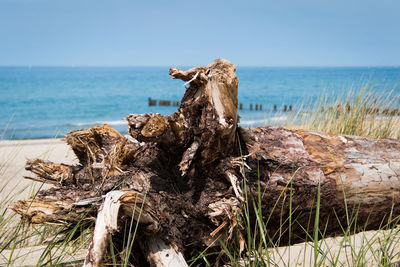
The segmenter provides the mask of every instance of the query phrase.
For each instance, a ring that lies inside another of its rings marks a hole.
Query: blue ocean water
[[[125,134],[127,126],[123,118],[130,113],[139,113],[156,112],[167,115],[176,111],[178,107],[166,106],[148,106],[148,98],[171,100],[180,100],[184,93],[183,81],[169,79],[168,67],[0,67],[0,138],[5,139],[60,137],[72,129],[84,128],[104,123],[108,123]],[[243,104],[243,109],[240,113],[242,125],[249,126],[277,123],[282,119],[282,113],[272,113],[272,105],[277,105],[278,109],[282,109],[283,105],[294,105],[299,102],[311,101],[322,94],[343,92],[350,89],[358,90],[365,84],[377,92],[393,90],[399,95],[400,67],[353,68],[259,67],[237,67],[237,73],[239,80],[239,102]],[[263,104],[263,111],[249,111],[249,104]]]

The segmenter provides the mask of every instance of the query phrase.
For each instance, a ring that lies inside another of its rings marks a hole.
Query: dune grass
[[[16,168],[14,162],[18,159],[20,160],[23,147],[17,143],[14,145],[0,144],[0,152],[2,156],[0,159],[0,266],[19,266],[23,263],[29,262],[34,265],[40,266],[44,265],[53,266],[53,263],[58,263],[67,261],[71,262],[71,256],[73,251],[79,249],[79,244],[83,243],[81,238],[72,242],[61,243],[55,241],[60,239],[60,235],[65,235],[67,241],[72,241],[69,237],[75,229],[69,230],[66,234],[64,226],[58,225],[31,225],[23,223],[20,216],[9,209],[9,205],[19,199],[33,197],[43,188],[44,184],[36,183],[23,183],[22,174],[23,166]],[[45,147],[45,152],[40,155],[45,159],[51,151]],[[61,250],[66,250],[71,253],[65,253]],[[34,258],[38,262],[31,262]],[[1,138],[2,137],[6,130],[3,130]],[[66,259],[69,255],[70,259]]]
[[[321,195],[320,184],[315,199],[315,218],[309,217],[309,224],[304,231],[307,235],[305,242],[298,244],[290,244],[291,225],[296,218],[292,217],[294,211],[292,207],[292,180],[287,183],[277,201],[282,201],[284,191],[289,191],[289,215],[281,219],[280,230],[276,233],[271,233],[268,228],[269,219],[263,220],[263,216],[260,206],[260,200],[245,193],[245,207],[239,219],[247,234],[244,252],[240,248],[221,240],[223,250],[228,259],[227,266],[396,266],[400,260],[400,229],[396,226],[399,222],[399,217],[389,219],[389,223],[383,224],[377,231],[360,231],[360,227],[357,223],[357,207],[350,209],[345,205],[347,216],[347,227],[343,226],[338,218],[335,223],[341,226],[343,232],[341,237],[325,237],[324,227],[319,224],[319,211]],[[274,242],[271,237],[286,231],[289,233],[289,245],[281,248],[278,242]],[[251,208],[256,218],[251,225],[250,221]],[[275,210],[277,202],[273,207]],[[238,235],[238,239],[243,238]]]
[[[211,266],[212,259],[218,258],[219,264],[229,266],[388,266],[400,261],[400,231],[396,224],[400,218],[391,218],[389,223],[382,225],[380,230],[355,233],[360,227],[357,223],[357,208],[349,209],[346,205],[347,227],[342,226],[343,236],[336,238],[325,238],[324,227],[320,226],[318,213],[320,200],[320,186],[315,197],[315,206],[316,216],[309,219],[309,223],[304,231],[308,233],[306,242],[299,244],[291,244],[285,247],[280,247],[278,242],[272,241],[272,236],[281,234],[286,231],[291,237],[291,227],[296,220],[292,216],[294,211],[292,205],[292,180],[290,180],[282,191],[277,202],[272,205],[274,210],[283,197],[289,199],[289,216],[281,219],[280,233],[269,233],[269,218],[263,219],[261,207],[261,199],[248,194],[247,183],[243,184],[245,203],[243,211],[237,218],[239,225],[246,232],[244,237],[238,230],[230,242],[220,237],[216,240],[221,247],[221,251],[213,253],[211,249],[206,249],[187,261],[190,266]],[[351,91],[336,97],[323,96],[312,104],[300,104],[287,123],[288,127],[327,132],[381,138],[391,138],[400,139],[400,117],[388,115],[390,111],[397,107],[399,98],[391,93],[377,95],[369,87],[364,87],[357,91]],[[14,266],[20,257],[29,257],[31,251],[17,250],[25,247],[41,245],[39,259],[32,265],[41,266],[65,266],[66,262],[71,266],[82,264],[82,255],[76,256],[88,247],[92,232],[84,230],[88,227],[79,224],[72,229],[65,229],[61,226],[44,226],[26,225],[20,222],[18,216],[7,210],[8,204],[18,198],[22,191],[4,192],[8,181],[17,177],[18,173],[12,174],[7,168],[7,164],[3,162],[0,166],[0,233],[0,254],[7,266]],[[136,235],[137,225],[132,222],[125,227],[126,232],[123,251],[116,251],[113,242],[110,243],[110,258],[111,266],[121,266],[116,263],[122,259],[123,266],[129,266],[129,255]],[[12,161],[19,150],[17,149],[7,157]],[[77,231],[82,232],[79,238],[74,238]],[[64,241],[56,242],[62,234]],[[37,192],[37,188],[31,191],[33,196]]]
[[[324,94],[315,101],[303,101],[296,105],[297,112],[291,114],[285,126],[307,130],[312,130],[330,133],[354,135],[361,136],[379,138],[389,138],[400,139],[400,110],[400,96],[391,91],[385,91],[378,93],[366,84],[355,89],[353,88],[336,96]]]

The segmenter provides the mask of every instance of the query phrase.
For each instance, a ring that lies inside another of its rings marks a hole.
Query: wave
[[[239,123],[239,125],[261,125],[266,124],[272,122],[280,122],[284,121],[288,119],[288,116],[278,116],[274,117],[260,119],[250,120],[244,120]]]
[[[249,125],[258,124],[262,123],[263,124],[267,122],[267,119],[261,119],[259,120],[247,120],[241,121],[240,120],[239,125]]]
[[[275,117],[269,118],[270,121],[276,121],[274,122],[279,121],[284,121],[288,119],[288,116],[277,116]]]
[[[112,121],[100,121],[84,122],[68,123],[68,126],[82,127],[85,126],[97,125],[108,124],[112,126],[123,125],[127,125],[127,121],[123,120],[116,120]]]

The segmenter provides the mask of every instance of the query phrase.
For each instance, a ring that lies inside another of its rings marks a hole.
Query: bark
[[[34,199],[16,202],[11,208],[23,215],[23,220],[32,223],[59,223],[71,226],[83,221],[92,223],[97,216],[94,238],[88,252],[87,265],[100,265],[107,250],[107,240],[110,234],[118,235],[121,225],[133,219],[138,225],[137,239],[142,243],[137,247],[152,266],[163,266],[161,259],[167,260],[159,250],[168,247],[175,252],[173,258],[182,261],[182,254],[187,258],[191,257],[198,251],[219,249],[218,237],[228,245],[236,243],[243,250],[246,233],[243,212],[249,211],[252,235],[259,235],[256,211],[260,211],[266,225],[268,240],[282,244],[288,243],[287,217],[292,214],[291,243],[302,241],[313,231],[307,228],[315,213],[318,188],[320,187],[320,228],[325,231],[325,236],[343,233],[342,227],[355,223],[350,216],[356,213],[358,230],[378,228],[382,223],[390,222],[399,215],[400,173],[400,141],[386,139],[382,140],[344,135],[333,135],[265,126],[251,129],[238,128],[237,101],[238,80],[235,74],[235,65],[221,58],[207,67],[198,67],[185,71],[176,68],[170,69],[171,77],[185,81],[188,86],[177,112],[168,116],[153,113],[127,116],[130,136],[126,137],[107,125],[72,132],[65,138],[79,159],[80,165],[71,166],[38,160],[28,161],[27,168],[37,175],[31,179],[56,184],[54,188],[40,191]],[[105,218],[113,214],[112,228]],[[118,194],[113,203],[109,197]],[[163,240],[158,245],[154,245],[154,240]],[[104,213],[110,205],[115,208]],[[250,204],[246,209],[245,200]]]
[[[271,217],[268,226],[268,230],[274,240],[279,239],[283,244],[287,242],[288,235],[282,235],[287,229],[288,225],[282,225],[280,222],[289,216],[289,194],[292,187],[292,219],[294,223],[291,230],[294,235],[293,241],[300,241],[305,239],[308,220],[315,215],[316,199],[319,184],[321,189],[320,198],[320,227],[325,232],[325,236],[343,234],[343,230],[350,224],[358,227],[355,231],[376,229],[387,222],[396,222],[400,212],[400,141],[388,139],[376,139],[344,135],[336,135],[298,130],[294,131],[282,128],[270,127],[262,127],[243,131],[246,138],[246,151],[248,155],[246,162],[249,167],[246,171],[246,176],[249,181],[250,190],[257,200],[260,195],[264,221]],[[277,203],[273,210],[271,203]],[[280,195],[283,191],[284,197]]]

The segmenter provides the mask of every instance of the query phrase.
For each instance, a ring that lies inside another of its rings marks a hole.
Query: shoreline
[[[13,146],[20,144],[23,145],[39,145],[52,144],[56,143],[63,142],[63,138],[28,138],[24,139],[8,139],[0,140],[0,147]]]

